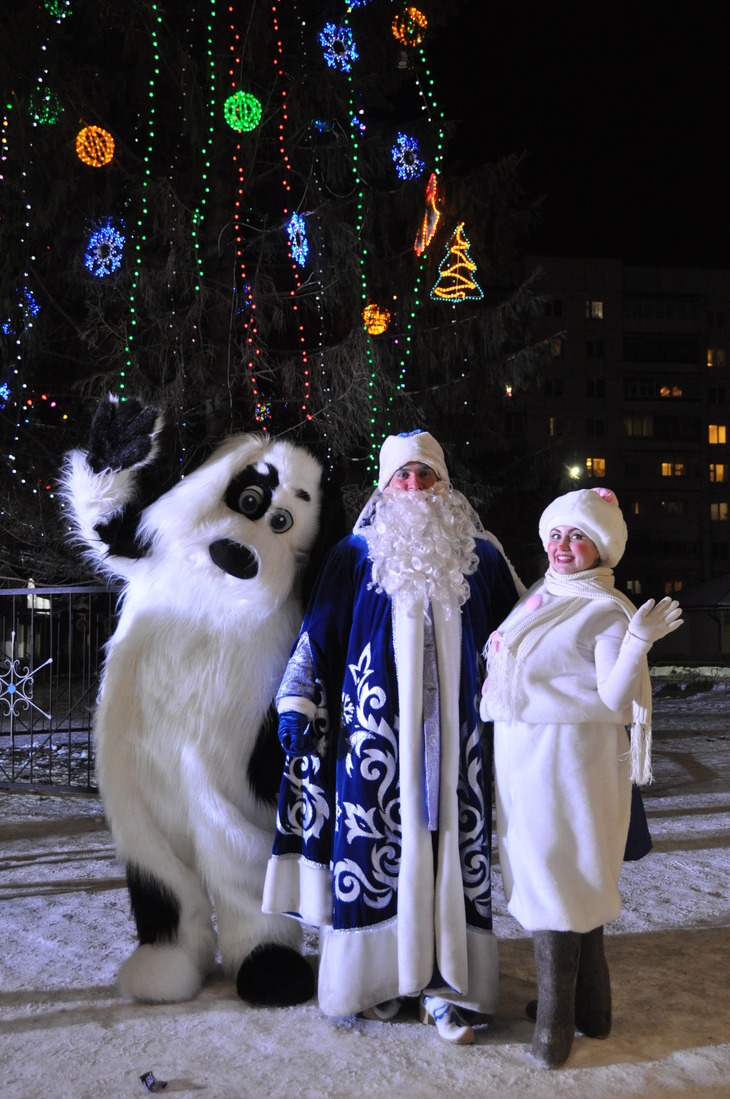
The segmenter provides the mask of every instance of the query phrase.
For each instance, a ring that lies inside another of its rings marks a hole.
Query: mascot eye
[[[264,499],[264,492],[258,485],[253,485],[245,488],[240,494],[238,498],[238,508],[243,515],[252,515],[261,510]]]
[[[271,528],[274,533],[282,533],[288,531],[293,525],[293,517],[287,510],[280,510],[272,513],[269,518],[269,523]]]

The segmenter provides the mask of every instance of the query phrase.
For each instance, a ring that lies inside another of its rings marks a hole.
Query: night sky
[[[529,153],[522,179],[530,196],[545,195],[544,222],[527,246],[554,253],[616,256],[631,264],[730,267],[730,228],[728,218],[730,115],[730,19],[726,4],[704,0],[674,6],[639,0],[632,5],[526,2],[519,0],[494,4],[486,0],[466,0],[440,40],[439,57],[431,50],[441,100],[449,116],[462,118],[457,139],[470,147],[472,157],[493,160],[509,153]]]

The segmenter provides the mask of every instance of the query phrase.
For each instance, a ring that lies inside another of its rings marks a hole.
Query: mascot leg
[[[311,966],[298,950],[301,945],[301,928],[291,917],[266,915],[261,912],[261,898],[260,894],[244,896],[239,893],[234,903],[218,898],[216,904],[220,950],[224,966],[228,972],[235,976],[238,995],[249,1003],[283,1006],[305,1002],[314,996],[314,974]]]
[[[262,913],[263,887],[272,840],[270,833],[237,816],[239,843],[229,848],[221,842],[220,833],[198,833],[198,853],[206,880],[210,882],[216,911],[219,949],[226,974],[235,978],[239,997],[251,1003],[274,1005],[291,1005],[311,999],[314,994],[314,975],[312,967],[299,952],[302,937],[300,924],[290,917]]]
[[[197,875],[179,859],[161,834],[147,831],[148,845],[144,855],[125,850],[128,887],[140,945],[119,969],[118,982],[121,993],[135,999],[156,1002],[174,1002],[191,999],[199,992],[205,978],[215,967],[215,933],[212,925],[210,900]]]

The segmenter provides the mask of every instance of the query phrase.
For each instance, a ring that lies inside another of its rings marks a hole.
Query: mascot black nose
[[[257,575],[259,566],[257,558],[251,550],[243,544],[227,539],[216,540],[209,547],[210,556],[215,565],[225,572],[240,579],[252,579]]]

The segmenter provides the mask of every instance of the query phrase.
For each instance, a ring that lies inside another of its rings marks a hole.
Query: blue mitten
[[[311,723],[306,715],[293,710],[288,710],[279,715],[278,735],[281,745],[288,754],[296,756],[304,756],[316,754],[316,740],[312,730]]]

